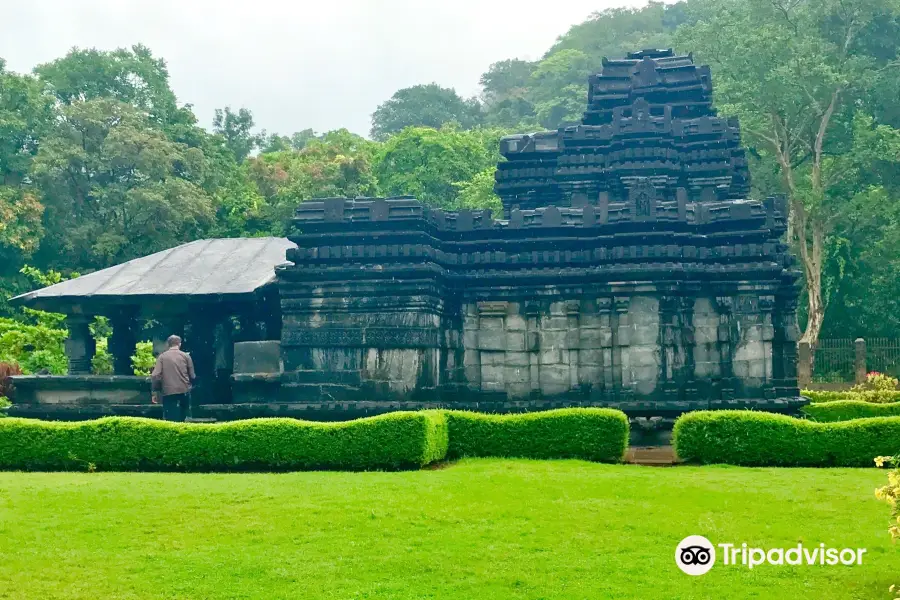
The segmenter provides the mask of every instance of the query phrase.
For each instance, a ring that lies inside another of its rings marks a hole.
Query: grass
[[[900,582],[900,552],[887,535],[889,507],[873,498],[873,489],[884,482],[886,472],[872,469],[755,469],[719,466],[662,468],[591,464],[583,461],[464,460],[445,469],[394,473],[198,474],[0,473],[0,599],[218,599],[222,598],[439,599],[760,598],[889,598],[887,586]],[[676,543],[689,534],[703,534],[715,543],[728,541],[766,547],[819,544],[867,548],[863,566],[734,568],[718,565],[704,577],[682,575],[673,562]]]

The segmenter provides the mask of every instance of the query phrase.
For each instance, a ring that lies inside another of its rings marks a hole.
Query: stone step
[[[671,466],[678,463],[672,445],[666,446],[630,446],[626,452],[625,459],[625,463],[651,466]]]

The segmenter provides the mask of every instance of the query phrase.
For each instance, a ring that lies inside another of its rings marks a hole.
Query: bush
[[[579,458],[588,460],[613,462],[621,460],[628,444],[629,428],[625,414],[616,410],[596,408],[573,408],[512,415],[493,415],[459,411],[447,411],[450,444],[448,452],[449,457],[518,457],[542,459],[559,458]]]
[[[878,455],[893,455],[900,452],[900,417],[882,417],[831,423],[820,423],[776,414],[750,411],[698,411],[682,415],[676,422],[673,433],[673,443],[677,454],[682,460],[704,463],[720,463],[753,466],[840,466],[854,467],[872,466],[872,457]]]
[[[143,341],[136,344],[135,354],[131,358],[134,376],[149,376],[154,368],[156,360],[153,353],[153,344],[149,341]]]
[[[0,419],[0,469],[39,471],[75,470],[150,471],[241,471],[252,470],[275,471],[319,469],[364,470],[416,468],[444,458],[447,450],[447,425],[445,415],[438,411],[397,412],[375,417],[336,423],[320,423],[278,418],[249,420],[217,424],[174,423],[142,418],[112,417],[82,422],[52,422],[15,418]]]
[[[17,375],[21,375],[22,371],[16,363],[6,362],[0,362],[0,397],[4,397],[7,398],[12,396],[12,391],[13,387],[11,377]]]
[[[887,403],[900,402],[900,391],[894,390],[873,390],[860,391],[856,390],[844,391],[825,391],[803,390],[801,395],[810,399],[812,403],[818,403],[844,401],[851,401],[875,403]]]
[[[884,487],[876,489],[875,494],[877,498],[886,502],[892,506],[893,515],[894,522],[889,529],[889,533],[896,539],[900,539],[900,455],[894,457],[882,456],[875,458],[876,466],[881,467],[886,466],[891,467],[893,465],[894,469],[888,472],[888,483]]]
[[[29,325],[12,319],[0,318],[0,361],[13,362],[17,363],[25,374],[33,374],[43,369],[48,369],[52,374],[61,375],[67,372],[68,366],[63,344],[69,333],[64,329],[51,327],[44,323]]]
[[[91,372],[95,375],[112,375],[114,372],[113,358],[108,348],[108,338],[98,338],[96,341],[96,350],[91,362]]]
[[[898,379],[876,371],[866,373],[866,378],[865,382],[854,386],[851,391],[866,391],[870,390],[881,391],[896,391],[900,382]]]
[[[886,403],[874,403],[859,401],[835,401],[830,402],[811,404],[802,408],[803,414],[809,418],[819,422],[836,422],[862,418],[893,416],[900,416],[900,402]]]

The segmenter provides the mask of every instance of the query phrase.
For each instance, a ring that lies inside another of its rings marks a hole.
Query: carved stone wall
[[[292,222],[290,264],[277,269],[283,314],[282,351],[285,367],[278,402],[301,410],[347,413],[440,406],[489,410],[530,410],[560,406],[615,406],[637,416],[667,418],[692,409],[744,406],[789,411],[800,403],[796,380],[796,270],[783,238],[787,208],[784,199],[748,200],[749,175],[737,121],[718,117],[711,103],[712,85],[708,69],[670,51],[642,51],[620,60],[604,60],[602,71],[590,79],[588,107],[581,126],[504,138],[495,191],[503,200],[504,212],[434,210],[411,198],[332,198],[301,203]]]

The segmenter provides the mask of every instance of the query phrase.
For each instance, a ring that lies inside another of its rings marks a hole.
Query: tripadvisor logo
[[[716,561],[716,553],[714,545],[705,537],[697,535],[691,535],[682,540],[677,546],[675,554],[675,561],[679,568],[688,575],[696,576],[705,574],[712,568]]]
[[[766,564],[776,566],[800,566],[823,565],[827,566],[846,565],[861,565],[863,556],[868,550],[861,548],[848,548],[840,549],[828,547],[823,544],[806,548],[802,543],[790,548],[775,548],[767,549],[750,547],[746,544],[722,543],[715,545],[703,536],[692,535],[679,542],[675,552],[675,563],[687,575],[697,576],[705,574],[716,564],[718,554],[721,564],[728,566],[741,566],[750,569]]]

